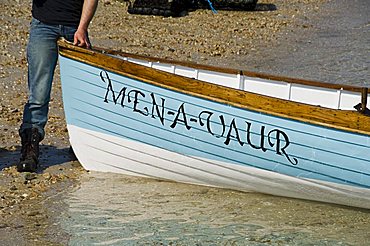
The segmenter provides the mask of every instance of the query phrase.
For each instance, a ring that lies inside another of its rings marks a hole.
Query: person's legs
[[[29,171],[33,172],[37,170],[38,159],[39,155],[39,142],[45,137],[45,126],[48,118],[49,104],[53,78],[58,56],[57,40],[61,36],[72,42],[76,28],[57,25],[48,25],[32,18],[29,40],[27,48],[28,72],[28,83],[29,95],[28,100],[24,108],[23,120],[19,132],[22,144],[21,157],[20,161],[17,166],[18,171]]]
[[[44,24],[34,18],[31,24],[29,40],[27,48],[28,72],[28,84],[29,94],[28,101],[24,108],[23,121],[20,130],[21,133],[24,129],[37,128],[42,140],[44,137],[44,130],[47,120],[49,103],[53,77],[58,55],[57,45],[56,42],[59,36],[58,27]]]
[[[59,36],[58,30],[58,26],[53,26],[44,24],[34,18],[31,23],[30,34],[27,49],[28,71],[28,84],[29,96],[24,108],[23,119],[19,132],[22,144],[21,156],[20,161],[17,166],[18,171],[26,171],[35,172],[37,168],[39,153],[39,142],[43,139],[45,134],[44,129],[47,121],[50,96],[54,71],[57,62],[58,52],[56,42]]]

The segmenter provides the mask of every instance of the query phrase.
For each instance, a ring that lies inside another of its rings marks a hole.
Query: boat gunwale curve
[[[148,83],[154,85],[217,102],[262,113],[329,128],[334,128],[343,131],[347,131],[363,135],[370,135],[370,117],[355,111],[331,109],[272,97],[222,86],[157,70],[153,71],[151,68],[123,60],[113,55],[127,55],[134,58],[146,58],[155,61],[160,61],[173,62],[169,60],[148,57],[120,52],[116,52],[101,48],[87,49],[72,45],[60,39],[58,43],[60,55],[74,60],[105,69],[109,71]],[[266,75],[242,71],[243,75],[253,77],[277,80],[288,82],[334,89],[340,89],[352,91],[361,91],[361,87],[334,85],[336,87],[325,87],[326,83],[275,76]],[[227,73],[235,74],[236,69],[220,68],[205,65],[201,65],[185,62],[174,62],[176,65],[185,65],[189,67]],[[139,70],[140,76],[136,75]]]

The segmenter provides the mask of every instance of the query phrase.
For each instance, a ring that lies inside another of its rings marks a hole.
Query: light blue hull
[[[80,161],[88,169],[114,171],[137,175],[246,190],[331,202],[370,208],[370,140],[369,136],[311,124],[240,108],[150,84],[139,80],[120,75],[61,56],[60,61],[64,104],[67,122],[73,146]],[[328,190],[335,190],[335,196],[343,195],[340,201],[325,195]],[[279,187],[279,181],[289,180],[283,187]],[[310,189],[322,191],[309,196]],[[247,174],[257,171],[253,179]],[[90,136],[87,142],[83,141],[83,136]],[[350,199],[359,200],[355,205]],[[269,179],[276,176],[275,182]],[[80,129],[85,132],[79,136]],[[272,184],[263,187],[267,182]],[[140,146],[137,151],[134,146]]]

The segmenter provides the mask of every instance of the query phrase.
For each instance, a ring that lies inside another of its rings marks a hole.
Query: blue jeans
[[[48,118],[49,104],[53,78],[58,56],[57,40],[61,37],[73,42],[74,34],[78,28],[60,25],[51,25],[43,23],[34,18],[31,20],[29,39],[27,49],[28,73],[28,85],[29,95],[28,100],[24,107],[23,120],[20,130],[21,132],[29,128],[37,128],[43,140],[45,134],[44,129]]]

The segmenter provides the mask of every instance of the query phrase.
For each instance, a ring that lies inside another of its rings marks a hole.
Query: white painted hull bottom
[[[72,125],[68,125],[68,129],[71,143],[80,162],[85,169],[97,171],[119,173],[160,179],[171,180],[179,182],[227,188],[243,191],[250,191],[282,196],[339,204],[370,209],[370,189],[360,188],[352,186],[316,180],[299,178],[264,170],[258,168],[189,156],[184,155],[135,141],[85,129]]]

